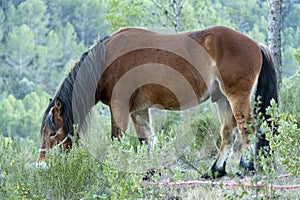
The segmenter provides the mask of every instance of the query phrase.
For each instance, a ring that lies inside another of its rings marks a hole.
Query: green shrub
[[[9,137],[0,136],[0,157],[1,161],[0,168],[0,198],[3,199],[94,199],[120,199],[137,197],[141,197],[141,189],[140,185],[142,180],[142,174],[137,174],[130,172],[120,171],[112,166],[117,165],[115,157],[107,156],[108,159],[104,162],[100,162],[92,157],[87,148],[80,144],[74,147],[67,156],[59,153],[55,150],[51,151],[47,154],[47,169],[35,168],[35,162],[37,158],[37,153],[33,141],[26,139],[15,139],[13,140]],[[119,148],[124,148],[119,145]]]
[[[271,116],[270,120],[272,124],[276,124],[278,133],[275,135],[273,135],[272,131],[268,128],[266,122],[263,125],[265,131],[267,136],[267,138],[270,142],[270,147],[272,151],[273,157],[274,155],[279,166],[283,167],[287,172],[296,175],[300,175],[300,132],[299,119],[299,115],[292,113],[283,113],[278,109],[273,100],[272,106],[267,109],[267,113]]]

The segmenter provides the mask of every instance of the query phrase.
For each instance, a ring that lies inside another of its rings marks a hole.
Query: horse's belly
[[[156,84],[148,84],[141,87],[132,95],[130,104],[134,107],[133,110],[140,109],[137,107],[150,107],[162,109],[173,110],[184,110],[196,106],[200,103],[206,100],[210,97],[208,90],[203,90],[205,89],[199,90],[195,90],[195,88],[191,87],[186,88],[186,86],[178,85],[175,87],[170,88],[170,87],[160,85]]]

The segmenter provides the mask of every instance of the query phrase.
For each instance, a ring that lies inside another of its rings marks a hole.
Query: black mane
[[[82,54],[80,59],[75,65],[64,80],[51,101],[48,106],[44,113],[42,124],[41,128],[44,127],[45,123],[47,123],[47,116],[50,110],[54,105],[56,97],[57,98],[61,99],[63,109],[62,114],[62,115],[64,122],[64,132],[74,134],[72,133],[74,121],[72,110],[72,100],[73,86],[77,76],[77,74],[83,62],[87,56],[88,55],[88,51],[87,51]]]
[[[105,47],[104,42],[98,41],[87,51],[82,54],[80,59],[68,74],[61,84],[59,88],[56,92],[54,96],[53,100],[51,100],[44,114],[42,124],[42,129],[46,123],[50,123],[49,116],[48,114],[51,108],[54,106],[56,99],[59,99],[62,105],[62,116],[64,123],[64,132],[67,134],[73,134],[73,125],[75,124],[81,126],[78,128],[84,128],[83,124],[84,125],[91,109],[95,104],[95,95],[98,83],[100,79],[101,75],[101,64],[105,54]]]

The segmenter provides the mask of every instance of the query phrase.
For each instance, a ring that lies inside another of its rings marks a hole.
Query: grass
[[[299,190],[272,190],[264,188],[236,187],[215,186],[211,185],[179,186],[171,187],[154,185],[148,182],[142,181],[144,174],[138,170],[121,171],[117,168],[120,160],[114,152],[107,154],[106,160],[101,162],[93,157],[84,145],[80,145],[74,148],[68,156],[59,155],[55,151],[51,153],[48,158],[48,169],[36,169],[34,163],[36,160],[37,152],[32,146],[32,141],[24,139],[20,140],[11,140],[10,138],[0,137],[1,153],[1,160],[0,193],[1,199],[177,199],[268,199],[296,199],[299,195]],[[166,168],[159,168],[161,176],[155,175],[154,179],[158,181],[163,178],[168,179],[172,182],[180,181],[199,180],[201,175],[196,171],[184,163],[179,159]],[[121,143],[115,143],[112,148],[125,151],[132,156],[127,159],[134,163],[133,157],[137,158],[143,157],[145,152],[143,148],[138,152],[132,149],[129,149]],[[279,179],[268,177],[270,181],[275,184],[282,185],[299,184],[300,179],[296,176]],[[233,176],[236,165],[238,162],[237,155],[233,154],[228,163],[229,176]],[[234,179],[227,176],[217,181],[226,181]],[[125,136],[124,143],[130,143],[131,138]],[[247,177],[248,182],[254,181],[252,177]],[[202,164],[200,163],[194,165],[200,169]]]
[[[109,138],[109,118],[102,114],[101,119],[90,118],[93,120],[101,120],[101,125],[91,120],[93,126],[89,127],[91,139],[87,137],[76,145],[67,156],[55,150],[49,152],[47,160],[48,167],[44,169],[34,167],[38,155],[36,143],[29,139],[15,138],[0,136],[0,199],[148,199],[297,199],[300,195],[300,189],[290,190],[274,190],[263,187],[244,187],[240,186],[232,187],[207,185],[179,186],[170,187],[160,186],[142,180],[146,171],[153,168],[158,172],[153,176],[154,181],[168,180],[172,182],[181,181],[200,180],[202,174],[206,172],[212,164],[216,156],[220,142],[219,130],[216,116],[212,115],[216,110],[210,103],[188,111],[179,113],[163,111],[153,111],[154,124],[158,139],[152,161],[148,161],[147,146],[140,146],[131,126],[121,142],[111,142]],[[300,153],[295,147],[300,140],[299,127],[300,109],[299,105],[288,101],[285,96],[288,91],[288,98],[297,101],[300,95],[293,91],[298,91],[297,81],[287,86],[282,92],[281,99],[284,103],[276,115],[276,110],[270,110],[274,115],[273,120],[280,121],[281,136],[270,138],[277,167],[275,171],[268,160],[262,160],[261,164],[265,166],[264,170],[257,176],[245,178],[248,182],[254,184],[259,181],[261,176],[265,175],[269,183],[281,185],[300,184],[298,157]],[[228,161],[227,168],[228,176],[217,180],[225,182],[234,179],[238,181],[244,181],[235,177],[239,160],[239,155],[235,151]],[[277,175],[296,171],[295,176],[278,179]],[[265,126],[264,131],[269,132]],[[238,144],[235,149],[239,148]]]
[[[37,156],[37,152],[33,141],[26,139],[13,139],[6,137],[0,137],[0,158],[2,161],[0,167],[0,195],[1,199],[268,199],[276,198],[285,199],[294,199],[299,196],[299,190],[271,190],[264,188],[232,187],[205,185],[166,187],[168,186],[157,186],[142,180],[144,173],[149,165],[147,161],[147,150],[146,146],[139,146],[131,135],[127,133],[121,143],[115,142],[107,146],[106,153],[100,160],[95,154],[91,154],[90,149],[85,145],[81,143],[73,149],[68,156],[62,155],[54,150],[49,153],[47,163],[49,168],[43,169],[35,168],[35,163]],[[195,139],[189,145],[188,151],[184,151],[183,155],[166,163],[161,161],[165,159],[156,159],[156,163],[152,163],[162,176],[155,175],[153,179],[159,181],[166,178],[172,182],[180,181],[200,180],[201,174],[207,170],[214,160],[214,156],[209,155],[205,157],[206,150],[200,149],[197,152],[198,145],[193,143],[201,139]],[[168,138],[161,132],[157,146],[161,147],[156,149],[157,157],[162,156],[161,152],[169,144],[168,148],[172,149],[176,139],[170,134]],[[228,176],[217,181],[225,181],[232,180],[237,170],[238,156],[235,152],[230,158],[228,162]],[[285,172],[281,169],[268,178],[273,184],[296,184],[300,182],[299,176],[295,176],[283,179],[278,179],[272,178],[280,172]],[[248,176],[248,182],[255,181]],[[178,125],[177,130],[182,129]]]

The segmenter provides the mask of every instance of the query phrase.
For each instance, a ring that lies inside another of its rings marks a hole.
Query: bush
[[[126,172],[119,171],[111,167],[115,164],[115,159],[111,158],[102,163],[94,159],[89,152],[87,148],[80,144],[72,149],[68,156],[61,154],[54,150],[48,153],[47,162],[47,168],[43,169],[35,168],[35,162],[38,155],[32,140],[26,139],[18,139],[12,140],[12,138],[0,136],[0,158],[2,161],[0,167],[0,195],[1,199],[88,199],[106,199],[110,198],[117,199],[122,199],[130,197],[137,197],[141,196],[139,183],[142,179],[142,175]]]
[[[279,173],[277,167],[282,173],[282,170],[289,174],[299,175],[300,165],[300,107],[299,103],[300,99],[300,90],[299,86],[300,80],[300,76],[296,74],[289,78],[283,79],[283,83],[280,89],[280,97],[279,106],[272,100],[271,105],[267,110],[267,114],[271,116],[268,123],[273,125],[273,128],[268,127],[267,122],[263,122],[262,127],[261,125],[262,132],[266,134],[267,139],[269,140],[270,144],[271,151],[270,152],[271,156],[269,158],[261,156],[260,164],[264,167],[264,172],[269,175]],[[275,127],[277,131],[277,134],[273,135]]]
[[[271,156],[275,156],[277,164],[285,169],[289,173],[296,175],[300,175],[300,132],[299,119],[299,115],[292,113],[284,113],[279,110],[273,100],[271,107],[267,108],[267,113],[272,117],[268,120],[273,124],[276,124],[277,134],[273,136],[273,131],[268,127],[266,122],[263,123],[263,128],[266,134],[267,139],[270,141]]]

